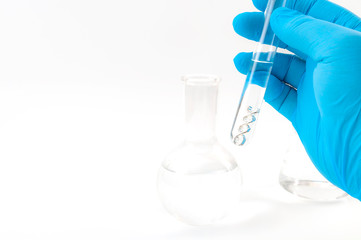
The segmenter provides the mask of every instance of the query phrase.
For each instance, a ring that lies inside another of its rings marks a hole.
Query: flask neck
[[[213,143],[216,141],[215,130],[217,106],[218,83],[219,79],[215,77],[207,76],[195,76],[191,77],[185,78],[185,112],[186,134],[186,142],[199,143]]]

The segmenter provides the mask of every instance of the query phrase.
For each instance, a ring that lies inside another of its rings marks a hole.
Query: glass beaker
[[[205,75],[191,75],[183,77],[185,85],[185,109],[186,137],[183,143],[169,154],[163,162],[158,174],[158,190],[160,198],[166,210],[181,221],[193,225],[203,225],[210,224],[225,217],[229,211],[233,209],[240,201],[240,196],[242,180],[240,171],[234,158],[224,147],[219,144],[215,135],[215,130],[217,103],[218,86],[220,81],[218,77]]]
[[[290,141],[280,173],[279,180],[281,186],[289,192],[299,197],[316,201],[331,201],[340,199],[349,195],[331,183],[321,175],[308,156],[306,151],[295,130],[294,129],[290,136]]]

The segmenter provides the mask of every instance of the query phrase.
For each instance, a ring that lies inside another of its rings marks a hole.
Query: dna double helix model
[[[234,138],[234,144],[238,146],[241,146],[245,144],[247,140],[246,135],[248,133],[251,131],[252,123],[254,123],[257,119],[259,113],[259,109],[255,109],[255,111],[250,105],[247,109],[247,113],[249,113],[243,117],[243,122],[244,122],[238,129],[239,134]]]

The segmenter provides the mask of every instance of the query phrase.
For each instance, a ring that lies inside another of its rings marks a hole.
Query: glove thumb
[[[271,25],[272,29],[279,39],[289,46],[302,52],[313,59],[314,61],[319,62],[324,60],[334,54],[333,49],[340,49],[335,46],[340,45],[340,38],[345,39],[345,34],[347,37],[347,32],[353,33],[353,30],[328,22],[305,15],[297,11],[281,7],[283,8],[278,8],[272,13],[271,20]]]

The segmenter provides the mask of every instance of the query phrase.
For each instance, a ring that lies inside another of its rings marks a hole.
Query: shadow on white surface
[[[268,238],[275,239],[276,235],[278,239],[340,239],[340,236],[347,237],[345,228],[354,229],[355,226],[344,226],[342,219],[342,215],[347,216],[352,209],[352,203],[354,201],[347,198],[343,200],[331,202],[314,202],[297,198],[285,192],[277,186],[264,191],[260,194],[250,191],[245,194],[238,209],[233,212],[233,214],[220,223],[211,226],[197,227],[183,226],[185,227],[177,231],[152,238],[150,239],[266,239]],[[331,234],[327,229],[333,225],[335,226]],[[350,230],[350,236],[356,236]],[[344,229],[338,232],[337,228]],[[360,207],[354,209],[360,211]]]

